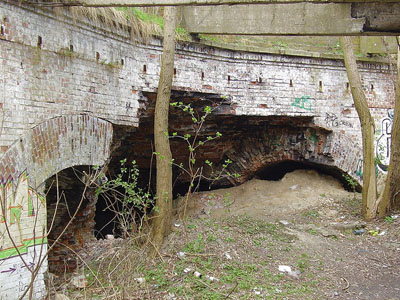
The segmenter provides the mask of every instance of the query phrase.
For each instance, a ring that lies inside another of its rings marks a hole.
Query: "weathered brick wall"
[[[67,16],[57,16],[48,11],[17,4],[13,1],[0,1],[0,120],[1,127],[0,144],[0,174],[5,187],[7,182],[14,186],[10,193],[17,196],[16,181],[26,170],[29,181],[26,193],[30,194],[29,187],[36,187],[56,172],[71,166],[101,164],[109,157],[113,124],[139,126],[139,110],[146,98],[142,92],[155,92],[157,88],[162,44],[157,39],[148,45],[130,43],[127,33],[111,32],[93,25],[88,22],[75,21]],[[359,166],[360,162],[353,158],[359,157],[360,125],[353,105],[343,62],[334,60],[227,51],[194,44],[180,44],[177,50],[173,88],[182,91],[217,94],[231,99],[231,114],[253,116],[313,116],[314,128],[322,127],[334,133],[326,137],[321,162],[340,168],[354,176],[360,174]],[[393,76],[387,65],[363,62],[359,66],[371,109],[377,121],[377,138],[382,149],[387,149],[390,144],[391,114],[394,99]],[[29,273],[15,262],[18,258],[11,256],[5,256],[0,274],[20,272],[20,284],[27,280]],[[29,216],[29,204],[22,203],[24,197],[18,196],[11,206],[20,206],[23,212],[18,222],[25,222]],[[0,296],[14,295],[21,292],[2,285]],[[318,158],[318,153],[302,145],[304,154]],[[33,251],[24,240],[32,237],[25,236],[22,244],[28,252]],[[44,289],[40,278],[38,285],[38,294]],[[387,159],[388,152],[382,151],[382,160]],[[10,219],[16,215],[3,216]]]
[[[27,131],[16,141],[0,159],[1,182],[0,187],[0,200],[5,206],[0,213],[0,299],[17,299],[29,285],[31,274],[23,260],[32,268],[36,267],[43,258],[47,248],[46,223],[46,198],[37,192],[43,190],[42,183],[48,178],[60,171],[69,167],[83,165],[103,165],[109,157],[113,131],[111,123],[88,115],[70,115],[50,119]],[[46,291],[44,286],[43,275],[47,268],[47,260],[44,260],[36,279],[34,293],[35,299],[40,299]],[[13,246],[17,245],[18,250]]]
[[[4,76],[0,80],[0,103],[4,112],[1,145],[4,149],[12,143],[27,129],[49,118],[70,113],[87,113],[106,119],[115,124],[138,125],[138,109],[142,91],[155,91],[157,87],[161,49],[159,41],[153,41],[152,45],[131,44],[126,34],[114,35],[85,23],[78,22],[28,7],[20,7],[0,2],[0,25],[4,28],[0,48],[0,70]],[[187,91],[208,92],[229,96],[233,102],[236,114],[263,115],[314,116],[317,125],[359,136],[359,124],[347,83],[347,78],[342,61],[226,51],[193,44],[185,44],[178,47],[176,59],[174,88]],[[360,63],[360,69],[373,113],[379,119],[387,115],[387,109],[393,106],[393,88],[392,75],[387,65],[370,63]],[[38,44],[39,36],[41,40],[40,48]]]

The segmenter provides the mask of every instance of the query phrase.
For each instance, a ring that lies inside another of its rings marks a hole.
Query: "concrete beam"
[[[324,4],[308,3],[295,3],[283,5],[279,4],[259,5],[250,5],[186,7],[183,10],[184,27],[191,33],[198,33],[226,35],[336,35],[400,35],[400,3],[390,3],[328,3]]]
[[[387,3],[400,2],[400,0],[79,0],[60,3],[55,1],[54,2],[26,1],[26,0],[22,2],[38,5],[49,6],[74,6],[97,7],[139,7],[162,6],[184,6],[225,5],[252,4],[281,4],[304,3],[357,3]]]

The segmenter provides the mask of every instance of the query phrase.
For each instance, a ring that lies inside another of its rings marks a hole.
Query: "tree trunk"
[[[157,198],[156,202],[155,217],[153,221],[152,238],[155,247],[159,247],[162,243],[165,237],[169,232],[171,227],[172,209],[172,167],[170,163],[172,158],[169,141],[165,134],[168,130],[168,118],[169,106],[173,76],[175,45],[175,32],[177,7],[165,7],[164,12],[164,28],[163,51],[161,62],[161,69],[156,103],[154,121],[154,129],[155,151],[157,152],[156,163],[156,194]]]
[[[383,217],[393,208],[400,208],[400,44],[398,48],[397,65],[397,75],[396,86],[395,107],[394,116],[391,135],[391,149],[390,162],[384,190],[382,196],[381,200],[378,207],[378,213],[379,217]]]
[[[375,131],[374,121],[370,113],[365,95],[362,86],[360,75],[357,66],[353,48],[352,38],[348,36],[340,37],[341,45],[344,52],[344,60],[354,102],[359,118],[361,125],[362,133],[363,155],[363,178],[362,201],[362,214],[365,220],[375,219],[377,207],[377,190],[376,181],[374,145]]]

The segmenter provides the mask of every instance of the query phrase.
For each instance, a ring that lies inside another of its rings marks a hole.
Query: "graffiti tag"
[[[391,138],[393,119],[393,113],[389,110],[388,116],[382,119],[381,124],[381,134],[376,141],[376,150],[377,164],[379,169],[384,172],[387,172],[390,160],[391,148]]]
[[[339,120],[336,114],[334,113],[326,113],[325,121],[327,125],[333,127],[337,127],[341,125],[346,126],[352,128],[353,126],[350,122],[342,120]]]
[[[310,100],[310,96],[301,96],[303,97],[295,98],[295,99],[293,103],[291,104],[292,106],[300,108],[308,111],[312,111],[312,104]]]
[[[10,268],[7,270],[1,271],[1,273],[11,273],[11,274],[15,272],[16,270],[16,268]]]
[[[361,181],[363,178],[363,160],[361,159],[359,159],[357,163],[356,169],[354,173]]]

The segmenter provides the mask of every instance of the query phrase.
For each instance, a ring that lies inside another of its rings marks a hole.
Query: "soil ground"
[[[187,220],[184,224],[178,217],[174,223],[173,229],[160,252],[151,260],[146,253],[146,249],[135,246],[135,235],[129,241],[118,239],[92,242],[80,255],[86,260],[81,270],[89,283],[85,288],[77,289],[66,283],[58,287],[58,293],[68,294],[69,298],[84,299],[355,299],[370,299],[389,300],[400,299],[400,219],[395,212],[385,219],[366,223],[362,221],[360,214],[360,194],[346,191],[336,179],[310,170],[296,170],[279,181],[266,181],[254,179],[238,187],[198,193],[191,198],[187,208]]]

